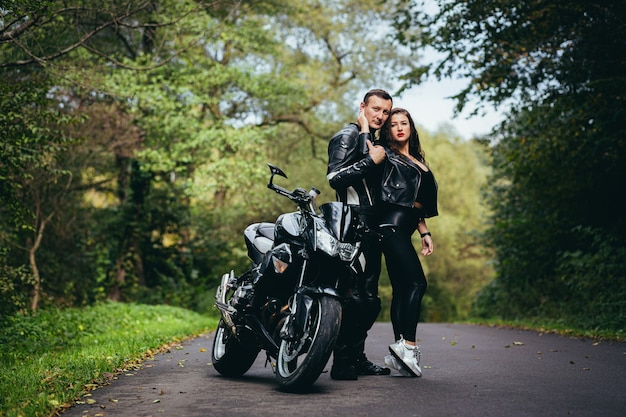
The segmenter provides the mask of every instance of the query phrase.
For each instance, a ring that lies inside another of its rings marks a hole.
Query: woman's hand
[[[422,247],[421,254],[425,256],[429,256],[433,252],[434,248],[434,244],[431,235],[427,235],[421,238],[422,243]]]
[[[369,126],[369,122],[366,117],[363,110],[362,109],[359,113],[357,120],[358,123],[360,128],[360,133],[369,133],[370,131]]]

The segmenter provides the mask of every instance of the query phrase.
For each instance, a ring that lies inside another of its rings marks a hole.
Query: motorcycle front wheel
[[[297,340],[291,341],[281,341],[276,367],[276,377],[282,389],[291,391],[300,389],[310,386],[316,381],[326,365],[333,350],[340,329],[342,314],[342,308],[339,300],[329,296],[323,296],[315,299],[308,318],[303,336]]]
[[[214,368],[223,376],[232,377],[238,377],[247,372],[254,362],[260,350],[259,348],[246,346],[234,337],[221,318],[217,328],[213,343],[212,354],[212,360]]]

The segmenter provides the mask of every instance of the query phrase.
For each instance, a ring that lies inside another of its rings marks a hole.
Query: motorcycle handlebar
[[[279,185],[274,184],[274,175],[278,175],[287,178],[287,176],[281,169],[274,165],[268,164],[271,174],[269,183],[267,184],[267,188],[274,191],[283,196],[297,203],[301,207],[308,205],[320,194],[320,191],[314,187],[308,192],[303,188],[297,188],[292,191],[287,190]]]
[[[309,192],[302,188],[297,188],[292,191],[290,191],[280,186],[271,183],[268,184],[268,188],[273,190],[279,194],[284,196],[296,202],[301,203],[305,203],[307,204],[313,200],[320,193],[314,188]]]
[[[304,207],[309,205],[320,193],[320,191],[314,187],[308,192],[302,188],[297,188],[292,191],[290,191],[280,186],[273,183],[274,176],[277,175],[287,178],[284,172],[279,168],[271,164],[268,164],[271,174],[269,182],[267,186],[270,189],[283,196],[284,196],[297,203],[299,207]]]

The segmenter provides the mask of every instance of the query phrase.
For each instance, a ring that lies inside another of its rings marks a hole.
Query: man
[[[342,325],[334,352],[333,364],[331,370],[331,378],[338,380],[357,380],[359,375],[390,375],[390,369],[381,367],[368,360],[364,352],[365,340],[381,309],[380,299],[378,295],[378,281],[381,269],[381,251],[377,233],[374,207],[378,198],[385,152],[382,146],[376,145],[374,139],[375,132],[380,129],[387,119],[392,107],[392,97],[385,90],[373,89],[366,93],[360,105],[358,124],[351,123],[335,134],[329,144],[327,177],[332,188],[335,189],[338,200],[354,208],[363,222],[373,231],[366,236],[362,244],[363,249],[355,285],[349,297],[345,300]]]

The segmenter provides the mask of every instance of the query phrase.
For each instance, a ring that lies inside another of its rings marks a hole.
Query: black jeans
[[[412,235],[416,229],[421,212],[416,209],[403,207],[390,204],[384,204],[381,218],[382,250],[384,255],[393,293],[390,312],[395,340],[399,340],[402,336],[405,340],[416,341],[416,331],[421,310],[422,300],[427,288],[427,281],[419,258],[411,239]]]
[[[373,232],[369,232],[362,242],[362,254],[365,264],[356,265],[358,271],[355,278],[355,283],[343,301],[343,315],[341,329],[334,351],[334,362],[342,362],[346,364],[352,364],[364,358],[364,347],[368,332],[376,320],[381,309],[381,303],[378,294],[378,283],[381,270],[381,257],[380,234]]]

